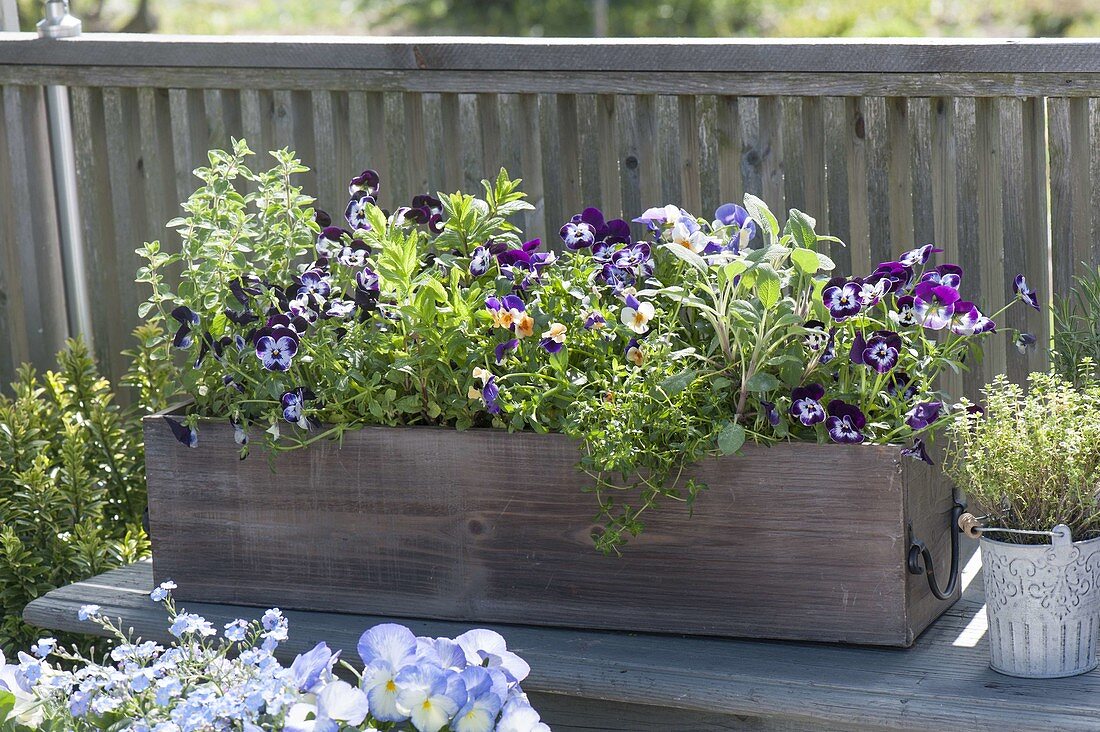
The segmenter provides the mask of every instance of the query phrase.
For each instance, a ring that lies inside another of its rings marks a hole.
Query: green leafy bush
[[[1100,266],[1094,271],[1075,278],[1075,287],[1068,297],[1056,297],[1054,311],[1054,343],[1053,364],[1056,371],[1067,379],[1076,381],[1080,378],[1100,377]]]
[[[983,390],[987,403],[984,411],[974,409],[958,413],[949,428],[950,441],[944,471],[988,513],[987,525],[1020,530],[1045,531],[1062,522],[1069,526],[1076,540],[1100,536],[1100,431],[1100,380],[1083,376],[1079,387],[1057,374],[1032,373],[1027,389],[1000,376]],[[999,534],[995,538],[1017,543],[1048,543],[1047,537]]]
[[[21,648],[38,636],[20,617],[26,604],[50,590],[147,556],[150,548],[140,522],[146,504],[141,426],[138,411],[124,409],[117,404],[109,382],[99,375],[94,361],[84,344],[73,340],[59,355],[57,370],[38,375],[31,366],[23,365],[9,395],[0,393],[0,648]],[[155,340],[155,325],[140,329],[134,369],[128,380],[150,396],[165,374],[155,348],[147,348],[149,339]]]

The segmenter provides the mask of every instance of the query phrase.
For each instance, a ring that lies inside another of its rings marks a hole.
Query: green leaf
[[[765,309],[771,310],[778,302],[781,296],[781,287],[780,282],[777,276],[773,274],[762,271],[761,270],[756,287],[757,294]]]
[[[750,377],[745,385],[748,391],[760,393],[772,391],[779,387],[781,383],[779,379],[770,373],[764,372],[757,372]]]
[[[723,455],[729,455],[738,451],[744,445],[746,438],[746,434],[745,430],[742,426],[728,421],[717,436],[717,444],[719,449]]]
[[[770,245],[778,241],[779,227],[776,217],[762,200],[751,194],[746,193],[744,199],[745,208],[753,219],[758,223],[764,233],[765,242]]]
[[[807,248],[811,248],[816,244],[817,238],[814,229],[816,222],[813,218],[802,212],[792,208],[789,212],[788,226],[794,239],[801,247]]]
[[[707,267],[706,261],[696,253],[686,247],[676,244],[663,244],[662,248],[670,251],[679,258],[701,271],[705,271]]]
[[[660,382],[659,387],[667,396],[672,396],[682,391],[689,386],[696,376],[696,372],[692,369],[688,369],[684,371],[669,377]]]
[[[834,261],[826,255],[820,252],[815,252],[818,259],[818,269],[824,271],[830,271],[834,270],[836,266]]]
[[[816,252],[807,248],[797,248],[791,252],[791,260],[799,270],[806,274],[812,275],[817,271],[820,261]]]

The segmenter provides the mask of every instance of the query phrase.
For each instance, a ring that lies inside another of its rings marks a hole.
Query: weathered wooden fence
[[[195,184],[190,171],[205,160],[205,151],[243,135],[255,151],[290,146],[315,170],[303,181],[325,210],[342,212],[347,178],[368,165],[382,172],[384,201],[392,207],[425,190],[471,188],[502,165],[523,178],[536,209],[526,217],[527,232],[555,244],[560,223],[587,204],[632,216],[647,206],[672,202],[705,214],[748,191],[763,196],[776,211],[797,206],[850,245],[833,253],[843,270],[860,272],[917,243],[935,242],[966,269],[966,287],[986,309],[1002,305],[1014,274],[1024,270],[1046,295],[1065,292],[1077,263],[1100,260],[1100,42],[985,42],[902,41],[854,42],[454,40],[188,38],[100,35],[56,42],[10,33],[0,37],[0,247],[0,360],[0,379],[7,380],[18,362],[29,357],[44,365],[67,331],[44,129],[31,123],[45,83],[70,86],[98,356],[117,377],[143,292],[132,281],[141,241],[165,237],[164,225]],[[1004,369],[1016,378],[1042,364],[1040,355],[1020,356],[1002,334],[965,385],[969,388]],[[1044,339],[1049,331],[1044,318],[1030,317],[1026,327]],[[1026,325],[1019,309],[1006,324]]]

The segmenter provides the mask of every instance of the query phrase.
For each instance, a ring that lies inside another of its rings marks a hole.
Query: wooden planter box
[[[461,432],[429,428],[368,428],[346,434],[341,445],[329,440],[277,456],[273,465],[259,452],[240,462],[229,423],[204,422],[195,450],[179,444],[161,418],[149,417],[144,425],[155,579],[178,582],[178,599],[394,616],[677,633],[907,646],[952,603],[935,600],[924,579],[905,570],[910,530],[933,550],[941,576],[947,571],[952,490],[939,471],[900,455],[897,447],[784,444],[769,448],[746,445],[743,455],[705,460],[693,472],[710,485],[691,514],[681,505],[665,506],[648,517],[646,531],[618,557],[600,555],[590,543],[595,498],[581,492],[587,478],[576,469],[578,445],[565,436],[483,430]]]

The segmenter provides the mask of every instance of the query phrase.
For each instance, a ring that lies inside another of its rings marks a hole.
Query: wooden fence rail
[[[26,128],[24,108],[39,101],[44,83],[70,86],[85,235],[95,307],[97,353],[111,376],[119,376],[143,291],[133,285],[137,245],[166,235],[163,226],[196,183],[190,174],[209,150],[242,135],[256,151],[292,146],[313,170],[303,182],[329,212],[342,212],[348,178],[368,165],[381,171],[384,203],[399,206],[417,192],[474,188],[502,165],[523,178],[535,208],[523,221],[528,234],[556,244],[559,224],[587,204],[630,217],[649,206],[672,202],[707,215],[720,203],[755,192],[777,210],[802,208],[849,245],[832,253],[843,271],[859,273],[915,244],[935,242],[966,269],[966,288],[985,309],[1003,305],[1015,273],[1025,271],[1046,295],[1065,292],[1079,263],[1100,264],[1100,43],[1052,41],[593,42],[503,39],[378,40],[197,38],[96,35],[68,41],[42,41],[23,33],[0,36],[0,322],[0,381],[9,380],[16,363],[29,357],[42,364],[64,335],[64,298],[56,263],[55,222],[36,200],[49,172],[39,166],[44,130]],[[1020,356],[1005,335],[998,335],[981,366],[955,386],[970,392],[1000,370],[1016,378],[1044,365],[1041,355]],[[1048,338],[1050,325],[1017,309],[1006,322]]]

